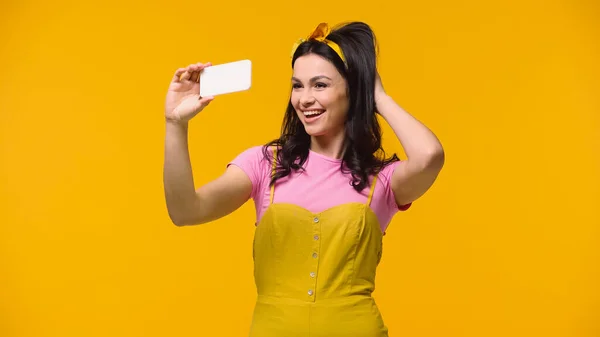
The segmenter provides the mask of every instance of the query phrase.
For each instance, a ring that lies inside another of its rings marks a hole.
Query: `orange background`
[[[251,1],[96,1],[7,1],[0,4],[0,157],[0,335],[5,337],[100,336],[247,336],[255,296],[251,250],[254,216],[252,201],[230,216],[204,226],[177,228],[168,220],[163,194],[164,95],[175,68],[208,60],[216,64],[248,58],[254,62],[252,90],[218,98],[191,124],[190,147],[196,183],[202,184],[222,173],[228,161],[248,147],[263,143],[278,135],[289,87],[289,53],[294,40],[309,33],[321,21],[365,20],[375,29],[381,48],[380,71],[387,90],[401,105],[435,131],[445,146],[448,162],[433,189],[390,224],[375,295],[392,336],[471,337],[595,337],[600,335],[600,213],[600,133],[600,6],[594,1],[479,1],[381,2],[374,6],[359,0],[282,2]],[[385,149],[403,153],[390,128],[384,123]]]

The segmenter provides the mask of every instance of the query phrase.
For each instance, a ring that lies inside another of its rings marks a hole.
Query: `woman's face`
[[[348,111],[349,103],[346,81],[337,70],[334,65],[324,58],[315,54],[307,54],[296,59],[293,70],[291,102],[307,133],[311,136],[331,135],[343,131]]]

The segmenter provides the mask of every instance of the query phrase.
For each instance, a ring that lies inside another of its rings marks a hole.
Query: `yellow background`
[[[246,58],[253,60],[253,88],[248,92],[219,97],[190,126],[191,155],[197,185],[204,183],[222,173],[227,162],[249,146],[264,143],[278,134],[289,87],[289,52],[294,41],[310,32],[319,22],[366,21],[375,29],[381,48],[380,71],[387,90],[401,105],[435,131],[445,146],[448,161],[435,187],[408,212],[399,214],[389,227],[375,295],[392,336],[471,337],[600,337],[600,143],[600,6],[595,1],[463,1],[395,2],[328,1],[263,2],[259,1],[7,1],[0,6],[0,192],[0,337],[96,336],[246,336],[254,300],[251,248],[254,216],[253,202],[224,219],[200,227],[178,228],[169,222],[163,197],[162,174],[164,131],[163,103],[167,87],[175,69],[193,62],[221,63]],[[401,148],[387,124],[383,124],[386,150],[401,152]]]

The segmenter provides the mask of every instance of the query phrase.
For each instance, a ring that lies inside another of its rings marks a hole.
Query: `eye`
[[[301,84],[297,83],[294,83],[292,86],[293,89],[296,89],[301,88]]]
[[[322,82],[317,82],[315,85],[315,87],[319,88],[323,89],[321,88],[326,88],[327,86],[328,85]]]

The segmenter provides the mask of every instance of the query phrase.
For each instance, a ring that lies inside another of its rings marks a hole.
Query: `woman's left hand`
[[[377,71],[376,75],[375,86],[374,94],[376,107],[375,105],[376,111],[378,113],[380,113],[380,110],[378,106],[378,102],[379,102],[381,98],[385,97],[387,94],[385,93],[379,73]]]

